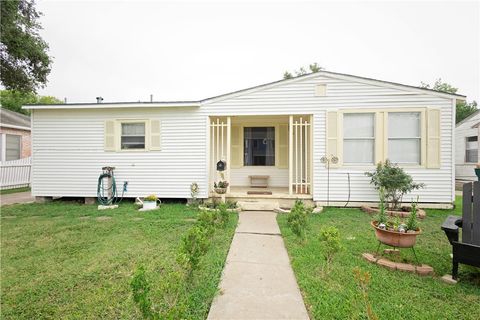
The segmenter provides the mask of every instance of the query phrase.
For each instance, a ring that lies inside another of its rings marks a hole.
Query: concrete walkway
[[[0,195],[0,204],[1,206],[14,204],[21,203],[30,203],[35,201],[35,198],[31,196],[31,191],[26,191],[28,192],[20,192],[8,194]]]
[[[291,266],[276,219],[276,212],[241,212],[238,226],[229,251],[220,286],[220,292],[214,300],[207,319],[309,319],[308,315]]]

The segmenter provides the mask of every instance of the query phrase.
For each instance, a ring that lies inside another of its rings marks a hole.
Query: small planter
[[[217,194],[225,194],[227,192],[227,188],[216,188],[214,189]]]
[[[377,222],[372,220],[371,225],[375,230],[375,233],[377,240],[384,244],[394,247],[401,248],[410,248],[414,246],[416,242],[417,235],[421,234],[421,230],[415,231],[401,232],[393,231],[386,229],[382,229],[377,227]]]
[[[157,207],[157,201],[144,201],[143,204],[143,209],[148,210],[156,209]]]

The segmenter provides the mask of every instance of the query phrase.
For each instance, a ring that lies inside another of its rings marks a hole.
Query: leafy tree
[[[34,93],[30,92],[23,92],[12,90],[0,90],[0,102],[2,107],[13,111],[28,114],[28,110],[21,109],[23,105],[30,104],[59,104],[63,102],[55,97],[51,96],[39,96]]]
[[[477,111],[477,102],[475,101],[468,103],[464,101],[458,101],[456,107],[456,123],[458,123]],[[437,79],[432,87],[427,83],[421,82],[420,87],[437,91],[454,94],[457,93],[458,89],[447,83],[442,81],[441,78]]]
[[[7,1],[0,1],[0,24],[1,28],[0,51],[0,80],[2,84],[6,89],[15,90],[26,92],[36,92],[36,89],[45,86],[47,81],[47,76],[51,70],[52,59],[48,54],[48,44],[43,40],[39,34],[39,30],[42,28],[38,20],[42,14],[35,9],[35,0],[9,0]]]
[[[295,75],[295,76],[299,76],[304,75],[310,72],[311,73],[315,73],[325,69],[321,67],[317,64],[319,63],[314,62],[314,63],[309,65],[309,68],[308,66],[309,71],[308,71],[303,67],[302,67],[298,70],[294,71]],[[293,74],[291,72],[287,71],[285,71],[283,75],[283,79],[289,79],[293,78]]]

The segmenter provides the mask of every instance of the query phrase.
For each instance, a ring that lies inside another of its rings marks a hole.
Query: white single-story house
[[[480,158],[480,152],[478,139],[480,135],[480,110],[479,110],[462,121],[457,124],[455,130],[455,175],[457,180],[470,181],[475,181],[479,178],[475,175],[474,169]]]
[[[127,197],[143,196],[154,193],[162,198],[189,198],[191,182],[199,183],[199,198],[211,197],[214,182],[221,179],[215,165],[221,160],[227,162],[223,177],[230,183],[226,196],[237,199],[262,196],[249,194],[252,176],[262,176],[272,194],[263,196],[287,199],[304,198],[321,204],[340,205],[357,205],[378,200],[378,194],[370,184],[365,172],[374,170],[376,163],[388,159],[403,166],[416,182],[422,182],[427,186],[404,198],[408,202],[418,194],[423,205],[450,207],[455,197],[454,138],[456,101],[466,97],[406,85],[326,71],[314,73],[262,85],[198,101],[37,105],[24,106],[32,112],[33,160],[32,193],[38,197],[96,197],[97,179],[103,166],[114,166],[117,182],[128,181]],[[334,157],[339,161],[324,162]]]

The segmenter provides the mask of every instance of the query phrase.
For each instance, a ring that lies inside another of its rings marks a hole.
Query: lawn
[[[31,188],[29,187],[20,187],[22,188],[18,188],[8,189],[0,190],[0,195],[12,194],[13,193],[26,192],[31,190]]]
[[[460,266],[460,282],[456,285],[445,284],[439,278],[445,274],[451,274],[451,248],[445,235],[440,226],[448,214],[462,215],[458,206],[456,210],[428,210],[426,219],[419,224],[424,233],[418,237],[416,249],[420,261],[433,267],[436,275],[424,277],[399,271],[391,271],[383,267],[369,263],[362,258],[363,252],[375,252],[377,244],[372,227],[369,224],[371,217],[358,209],[327,208],[323,213],[309,216],[309,226],[304,243],[298,240],[288,227],[286,221],[286,215],[279,215],[278,219],[295,274],[312,319],[366,319],[366,308],[353,273],[355,266],[370,273],[371,277],[368,292],[369,300],[373,310],[379,319],[480,319],[480,270],[464,265]],[[320,229],[325,226],[336,226],[340,232],[343,249],[335,255],[329,267],[325,269],[324,248],[319,238]],[[403,249],[401,253],[401,259],[413,261],[411,250]]]
[[[177,280],[181,271],[176,259],[181,238],[196,221],[196,212],[181,204],[164,204],[159,211],[138,212],[132,203],[121,204],[120,208],[110,211],[98,211],[95,205],[57,202],[46,204],[31,204],[2,207],[1,229],[1,310],[3,319],[55,319],[59,318],[82,319],[123,319],[142,318],[133,301],[130,284],[133,273],[140,264],[145,267],[150,287],[150,297],[156,309],[165,310],[173,305],[177,306],[178,317],[192,319],[206,319],[211,302],[215,295],[237,220],[237,216],[233,215],[225,229],[217,229],[213,237],[211,246],[189,285]]]

